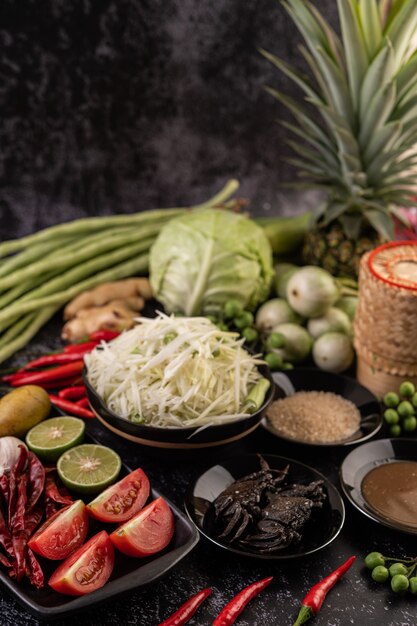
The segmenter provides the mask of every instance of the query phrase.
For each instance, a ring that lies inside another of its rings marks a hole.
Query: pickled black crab
[[[321,508],[326,498],[322,479],[306,484],[288,484],[289,465],[282,470],[271,469],[266,461],[260,455],[261,470],[243,477],[233,483],[222,492],[213,503],[214,507],[215,522],[221,530],[219,537],[227,542],[264,554],[272,553],[287,547],[292,543],[301,541],[302,531],[314,508]]]

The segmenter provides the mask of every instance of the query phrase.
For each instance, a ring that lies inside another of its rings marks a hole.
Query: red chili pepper
[[[94,332],[89,335],[89,340],[92,341],[96,341],[98,342],[103,340],[106,341],[110,341],[114,339],[120,335],[120,333],[115,331],[105,330],[99,330]]]
[[[352,556],[329,575],[312,587],[305,597],[297,619],[293,626],[299,626],[307,621],[319,612],[326,596],[330,590],[335,584],[346,572],[352,565],[356,558],[356,556]]]
[[[90,407],[89,401],[87,397],[85,397],[76,401],[76,404],[87,409],[91,408]]]
[[[99,341],[89,341],[81,343],[66,345],[63,351],[67,354],[76,353],[81,351],[88,352],[92,350],[98,345]]]
[[[27,512],[32,511],[39,500],[44,488],[45,482],[45,470],[39,459],[30,451],[28,455],[29,479],[30,490],[27,508]]]
[[[95,417],[93,412],[73,402],[64,399],[54,395],[48,394],[52,404],[66,412],[76,416],[90,419]]]
[[[268,586],[273,579],[271,575],[270,577],[255,582],[245,588],[232,599],[223,609],[213,622],[212,626],[229,626],[234,623],[237,618],[242,612],[248,603],[263,590]]]
[[[63,353],[47,355],[42,356],[36,359],[29,362],[22,368],[18,372],[20,373],[25,372],[30,369],[34,369],[44,367],[48,367],[52,365],[73,363],[74,361],[78,361],[83,360],[84,355],[89,351],[79,350],[69,353]]]
[[[181,626],[190,620],[204,600],[212,593],[212,589],[206,588],[194,595],[181,606],[178,610],[159,625],[160,626]]]
[[[79,385],[75,386],[67,387],[60,390],[58,394],[58,397],[65,400],[73,400],[75,401],[86,397],[86,389],[84,385]]]
[[[8,382],[13,386],[19,386],[29,384],[38,384],[55,382],[63,379],[67,379],[72,376],[74,377],[80,374],[84,367],[84,362],[81,360],[76,360],[75,362],[60,366],[40,372],[22,373],[17,374]]]
[[[26,575],[27,574],[29,578],[31,583],[39,589],[44,587],[44,575],[39,563],[31,549],[27,547]]]
[[[45,497],[49,499],[58,504],[65,506],[72,504],[73,500],[72,496],[65,494],[65,495],[60,492],[54,478],[52,474],[48,474],[46,477],[45,488]]]

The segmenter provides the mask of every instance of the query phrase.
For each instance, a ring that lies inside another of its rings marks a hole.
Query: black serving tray
[[[51,620],[91,608],[120,594],[140,589],[156,581],[168,572],[195,547],[199,540],[199,534],[191,522],[183,512],[164,496],[164,498],[173,511],[175,520],[175,534],[169,546],[162,552],[155,556],[142,559],[128,557],[115,550],[115,565],[112,575],[107,583],[100,589],[84,596],[78,597],[68,596],[57,593],[48,586],[47,582],[52,573],[62,561],[50,561],[39,558],[45,577],[45,589],[38,590],[31,585],[26,578],[18,584],[10,578],[0,565],[0,582],[7,591],[14,597],[16,601],[37,618]],[[90,519],[90,524],[88,537],[104,529],[110,532],[115,529],[117,525],[106,525]],[[85,443],[101,443],[86,432]],[[120,478],[132,471],[126,465],[122,464]],[[152,488],[150,500],[156,499],[162,494],[157,490]]]

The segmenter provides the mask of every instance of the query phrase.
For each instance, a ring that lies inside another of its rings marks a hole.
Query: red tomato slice
[[[49,581],[49,585],[57,592],[65,594],[79,596],[84,595],[96,590],[104,585],[109,578],[112,572],[114,564],[114,551],[113,546],[106,531],[101,531],[90,539],[87,543],[82,546],[62,563],[52,575]]]
[[[131,518],[142,509],[149,496],[150,490],[150,485],[149,480],[143,470],[138,468],[122,479],[108,488],[87,505],[88,512],[94,518],[103,522],[112,522],[121,523],[125,522]]]
[[[71,505],[55,513],[37,530],[28,543],[29,547],[38,554],[46,558],[53,560],[60,560],[66,558],[82,545],[86,537],[88,529],[88,516],[85,504],[81,500],[77,500]]]
[[[173,514],[170,508],[163,498],[161,497],[152,502],[130,520],[113,532],[109,537],[117,549],[129,556],[140,557],[144,557],[157,553],[166,547],[172,539],[175,524]]]

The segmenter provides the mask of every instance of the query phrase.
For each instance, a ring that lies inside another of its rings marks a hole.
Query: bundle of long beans
[[[145,273],[148,268],[148,252],[162,226],[172,218],[182,214],[190,208],[153,209],[138,214],[85,218],[51,227],[21,238],[0,243],[0,363],[26,345],[44,324],[67,302],[83,291],[102,283]],[[231,179],[221,191],[208,201],[191,208],[195,209],[213,207],[225,203],[238,188],[238,182]]]

